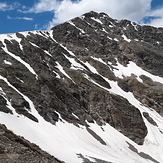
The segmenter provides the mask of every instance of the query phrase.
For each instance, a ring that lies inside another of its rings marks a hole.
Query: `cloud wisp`
[[[11,4],[7,4],[6,2],[0,2],[0,11],[6,11],[13,10],[19,7],[21,5],[17,2],[15,2]]]
[[[53,11],[52,12],[56,11],[59,7],[60,6],[60,2],[57,0],[40,0],[36,3],[32,6],[33,7],[26,9],[28,8],[24,6],[24,9],[18,11],[25,13],[37,13],[35,14],[45,12],[49,12]]]
[[[17,19],[22,20],[33,21],[33,18],[29,17],[15,17],[7,16],[7,19]]]

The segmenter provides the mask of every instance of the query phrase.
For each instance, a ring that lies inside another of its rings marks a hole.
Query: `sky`
[[[1,0],[0,5],[0,33],[11,33],[23,31],[40,30],[46,30],[56,25],[64,22],[73,18],[81,15],[87,12],[92,11],[104,12],[111,17],[119,20],[122,19],[127,19],[138,23],[144,25],[144,24],[151,25],[157,27],[163,27],[163,0],[30,0],[26,1],[20,0]]]

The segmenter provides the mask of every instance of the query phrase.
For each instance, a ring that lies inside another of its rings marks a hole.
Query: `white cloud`
[[[11,4],[7,4],[6,2],[0,2],[0,11],[14,10],[15,9],[20,5],[19,3],[15,2]]]
[[[157,27],[163,27],[163,17],[159,17],[161,18],[156,18],[150,21],[149,25],[151,25]]]
[[[148,16],[153,18],[149,20],[148,24],[156,27],[163,27],[163,7],[159,7],[153,10],[151,10],[147,13],[147,17]]]
[[[8,16],[7,15],[7,19],[14,19],[12,17]]]
[[[156,16],[157,17],[162,16],[163,18],[163,7],[159,7],[161,8],[158,8],[149,12],[149,16]]]
[[[111,17],[117,19],[128,19],[133,21],[140,22],[143,18],[148,16],[157,17],[156,19],[151,20],[150,24],[155,26],[159,25],[162,26],[163,14],[163,8],[161,8],[154,10],[151,9],[151,4],[152,0],[100,0],[78,0],[74,1],[68,0],[40,0],[36,3],[35,3],[33,7],[32,6],[29,10],[25,10],[22,12],[31,13],[40,13],[49,11],[54,13],[54,15],[53,19],[49,22],[47,26],[49,28],[55,25],[63,22],[73,18],[77,16],[79,16],[87,12],[92,11],[104,12],[110,16]]]
[[[59,6],[59,2],[56,0],[39,0],[37,4],[36,2],[33,7],[26,11],[23,12],[30,13],[40,13],[50,11],[55,11]]]
[[[95,11],[104,12],[106,13],[113,18],[120,19],[127,19],[135,21],[137,21],[141,20],[150,9],[151,5],[151,0],[105,0],[81,0],[77,2],[73,2],[70,0],[63,0],[60,4],[59,6],[54,12],[55,17],[53,19],[49,24],[49,27],[51,27],[56,24],[63,22],[77,16],[79,16],[84,13],[90,11]]]
[[[1,1],[0,6],[0,10],[3,11],[7,9],[8,7],[6,3],[2,3]]]
[[[34,18],[26,17],[13,17],[7,16],[7,19],[16,19],[23,20],[32,21],[33,19]]]
[[[17,17],[14,19],[19,19],[23,20],[32,21],[33,19],[34,18],[26,17]]]

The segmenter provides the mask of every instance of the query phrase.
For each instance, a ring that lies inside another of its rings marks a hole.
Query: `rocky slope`
[[[32,144],[26,140],[24,140],[24,138],[17,136],[10,131],[6,129],[7,128],[3,125],[0,125],[0,162],[3,163],[39,163],[37,162],[42,163],[60,163],[62,162],[58,160],[51,156],[45,152],[44,152],[37,146],[33,144]]]
[[[114,20],[104,13],[90,12],[59,25],[48,31],[19,32],[14,34],[0,34],[0,122],[16,134],[22,136],[29,141],[36,144],[41,148],[60,160],[70,163],[85,162],[114,162],[118,163],[131,162],[162,162],[163,158],[161,154],[163,151],[163,79],[163,29],[146,26],[141,26],[133,22],[126,20]],[[50,162],[54,162],[51,157],[42,156],[42,160],[46,159]],[[38,157],[33,154],[33,160]],[[21,152],[17,149],[17,153]]]

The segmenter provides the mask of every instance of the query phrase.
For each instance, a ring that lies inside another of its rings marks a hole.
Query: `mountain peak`
[[[103,15],[107,16],[108,16],[108,15],[102,12],[101,12],[92,11],[88,12],[84,14],[83,15],[83,16],[90,17],[96,17],[94,18],[105,16]]]
[[[44,150],[58,159],[67,163],[94,162],[117,162],[121,163],[132,162],[139,162],[143,163],[156,162],[163,162],[162,153],[163,146],[162,142],[163,134],[163,105],[162,101],[163,95],[163,74],[161,73],[163,68],[163,33],[162,29],[148,26],[141,26],[133,22],[126,20],[122,20],[118,21],[109,17],[107,14],[92,11],[64,23],[54,27],[50,30],[46,31],[38,31],[20,32],[13,34],[0,35],[0,123],[5,125],[8,130],[12,130],[15,134],[23,137],[32,143],[35,143],[40,149]],[[3,146],[4,155],[7,157],[6,151]]]

